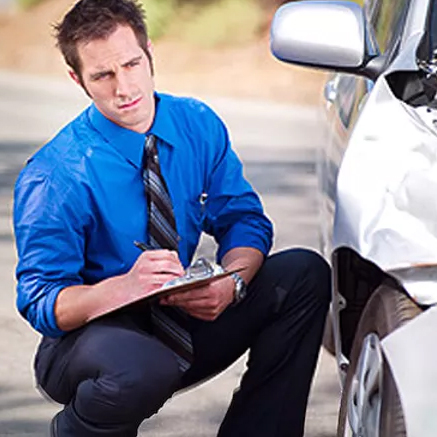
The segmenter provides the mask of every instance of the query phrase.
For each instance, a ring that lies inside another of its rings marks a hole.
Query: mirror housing
[[[283,61],[299,65],[362,75],[374,79],[379,73],[371,61],[374,56],[369,55],[366,48],[366,21],[362,8],[355,3],[348,1],[314,0],[305,0],[286,4],[280,7],[275,14],[271,27],[271,51],[275,57]]]

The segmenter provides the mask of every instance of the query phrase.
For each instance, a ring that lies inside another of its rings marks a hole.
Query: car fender
[[[437,385],[437,335],[437,305],[427,310],[387,336],[381,342],[383,351],[390,368],[397,387],[403,410],[405,423],[408,436],[435,437],[437,428],[437,390],[434,389]]]
[[[436,264],[437,254],[437,206],[434,197],[437,187],[437,129],[423,117],[418,108],[411,107],[395,97],[385,77],[381,76],[376,82],[351,135],[349,144],[340,167],[337,183],[337,204],[334,221],[333,248],[348,247],[386,272],[422,265]],[[437,303],[437,290],[422,297],[417,287],[413,294],[406,283],[405,289],[415,301],[424,304]],[[404,285],[400,276],[399,281]]]

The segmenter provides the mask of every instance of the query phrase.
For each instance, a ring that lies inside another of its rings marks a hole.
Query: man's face
[[[155,107],[153,94],[154,90],[154,82],[149,61],[139,44],[133,31],[129,26],[120,26],[106,39],[98,39],[85,43],[79,43],[77,48],[82,67],[82,84],[98,108],[108,119],[125,128],[138,132],[146,132],[153,122]],[[78,78],[72,73],[73,78],[78,82]]]

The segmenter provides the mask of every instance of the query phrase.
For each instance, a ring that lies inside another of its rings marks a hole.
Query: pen
[[[132,243],[141,250],[144,251],[151,250],[155,249],[153,247],[143,242],[135,241]]]

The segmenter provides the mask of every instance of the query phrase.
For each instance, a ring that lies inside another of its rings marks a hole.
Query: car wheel
[[[387,285],[381,285],[373,294],[369,300],[363,312],[355,335],[347,374],[342,396],[338,424],[337,437],[405,437],[406,433],[401,403],[389,367],[384,358],[381,347],[380,342],[384,337],[420,313],[421,309],[405,294]]]

